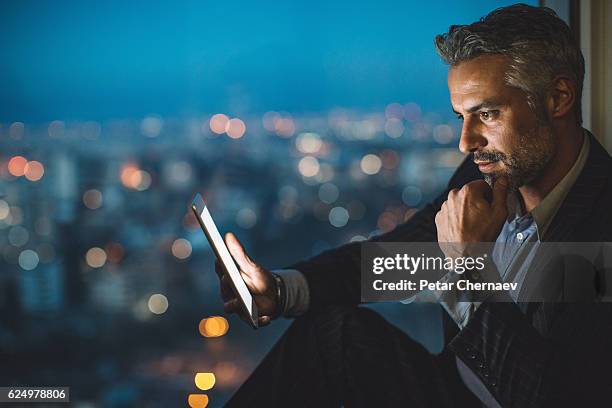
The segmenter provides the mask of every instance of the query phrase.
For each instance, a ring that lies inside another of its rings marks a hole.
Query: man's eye
[[[463,115],[459,114],[456,115],[459,120],[463,120],[464,119]]]
[[[494,118],[496,114],[497,111],[481,111],[480,114],[481,119],[486,120],[490,120]]]

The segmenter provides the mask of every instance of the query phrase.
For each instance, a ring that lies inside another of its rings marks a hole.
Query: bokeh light
[[[416,186],[406,186],[402,192],[402,200],[407,206],[414,207],[419,205],[422,198],[422,194],[421,189]]]
[[[339,195],[339,189],[335,184],[331,183],[324,183],[319,188],[318,195],[320,200],[325,203],[330,204],[334,203],[338,199]]]
[[[236,222],[241,228],[248,229],[252,228],[257,222],[257,216],[254,210],[250,208],[243,208],[238,211],[236,218]]]
[[[174,257],[181,260],[188,259],[192,252],[192,246],[190,242],[186,239],[182,238],[177,238],[179,239],[174,240],[171,247],[171,251]]]
[[[300,160],[298,165],[298,169],[301,175],[305,177],[312,177],[316,175],[319,171],[320,167],[319,162],[315,157],[311,156],[306,156]]]
[[[57,120],[53,120],[55,121],[50,122],[47,129],[48,133],[49,136],[53,138],[59,138],[63,136],[64,136],[65,128],[65,124],[63,121]]]
[[[161,118],[157,116],[148,116],[142,120],[140,129],[142,134],[148,137],[156,137],[160,134],[163,127],[163,122]]]
[[[24,175],[27,162],[27,159],[22,156],[15,156],[10,159],[8,163],[8,169],[10,174],[16,177],[20,177]]]
[[[116,264],[120,263],[124,255],[124,250],[122,245],[116,242],[111,242],[105,246],[105,253],[106,251],[108,261],[112,263]]]
[[[194,408],[204,408],[208,406],[209,400],[208,396],[205,394],[189,394],[188,399],[188,403],[189,407]]]
[[[10,214],[10,208],[7,202],[5,201],[0,199],[0,220],[5,220]]]
[[[394,138],[398,138],[402,136],[404,132],[405,128],[402,121],[400,119],[392,118],[386,121],[385,126],[385,132],[389,137]]]
[[[21,208],[17,206],[11,206],[10,209],[10,216],[9,214],[10,219],[7,218],[7,223],[10,225],[18,225],[22,223],[23,221],[23,212]]]
[[[27,179],[34,182],[39,180],[43,177],[44,173],[44,168],[43,164],[37,161],[30,161],[25,164],[24,170],[24,174]]]
[[[295,130],[295,123],[291,117],[284,117],[276,120],[274,126],[275,126],[275,130],[278,136],[284,137],[286,138],[290,137],[294,134]]]
[[[9,127],[9,136],[15,140],[19,140],[23,138],[25,131],[25,126],[23,122],[13,122]]]
[[[218,337],[222,336],[226,334],[229,328],[229,324],[227,320],[223,317],[219,316],[213,316],[211,317],[202,319],[199,324],[199,331],[202,336],[210,338],[213,337]]]
[[[196,373],[194,380],[196,387],[201,390],[205,391],[211,389],[215,384],[216,379],[214,373],[207,372],[205,373]]]
[[[216,114],[211,117],[209,124],[211,131],[216,134],[221,134],[225,133],[227,124],[228,124],[229,120],[229,119],[226,115],[222,114]]]
[[[101,207],[103,202],[103,198],[102,194],[99,190],[95,189],[91,189],[86,191],[83,195],[82,199],[85,206],[89,209],[93,210],[97,209]]]
[[[17,225],[10,228],[8,235],[8,240],[10,244],[17,247],[21,247],[27,243],[29,239],[29,234],[28,230],[21,226]]]
[[[168,308],[169,303],[167,297],[162,294],[154,294],[150,296],[147,304],[150,311],[155,314],[160,315],[166,312]]]
[[[371,175],[377,174],[380,170],[382,165],[382,161],[377,155],[373,154],[367,154],[361,159],[360,166],[364,174]]]
[[[103,266],[107,261],[107,257],[106,253],[103,248],[96,247],[92,247],[86,252],[86,256],[85,258],[86,262],[90,267],[95,268],[99,268]]]
[[[299,151],[306,154],[314,154],[318,152],[321,148],[323,144],[321,139],[319,135],[315,133],[301,133],[296,139],[296,146]]]
[[[437,126],[433,130],[433,137],[436,142],[440,144],[448,144],[454,139],[453,130],[449,125],[442,124]]]
[[[21,252],[18,259],[19,265],[22,269],[27,270],[31,270],[35,269],[38,265],[39,261],[39,257],[37,253],[33,250],[28,249]]]
[[[329,215],[329,222],[335,227],[339,228],[344,226],[348,223],[349,219],[349,212],[345,208],[341,207],[335,207],[330,210]]]
[[[246,125],[241,119],[237,118],[233,118],[226,122],[225,132],[230,138],[237,139],[241,138],[245,134],[246,130]]]

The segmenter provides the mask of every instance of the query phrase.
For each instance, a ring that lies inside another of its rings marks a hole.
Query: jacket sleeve
[[[310,296],[310,309],[317,309],[330,304],[358,304],[360,300],[360,276],[361,247],[359,242],[353,242],[324,252],[305,261],[299,262],[290,267],[303,273],[308,283]],[[481,176],[472,160],[468,157],[457,169],[451,179],[446,190],[440,194],[437,198],[419,211],[409,220],[388,233],[372,238],[371,241],[382,242],[432,242],[438,238],[435,223],[435,216],[446,199],[450,188],[459,188],[464,184]]]

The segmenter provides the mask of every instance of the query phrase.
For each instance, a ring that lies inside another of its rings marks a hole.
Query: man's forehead
[[[507,92],[511,92],[510,88],[505,82],[505,76],[508,66],[508,60],[505,56],[491,55],[478,57],[461,63],[456,66],[450,67],[448,75],[448,84],[452,103],[459,103],[463,104],[469,102],[465,99],[481,100],[494,99],[500,97]]]

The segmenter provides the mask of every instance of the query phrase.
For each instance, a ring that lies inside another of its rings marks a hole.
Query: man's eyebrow
[[[471,107],[466,110],[467,113],[472,113],[478,111],[482,109],[494,109],[499,108],[502,104],[499,102],[495,100],[485,100],[478,104]],[[451,105],[453,112],[459,115],[461,113],[457,112]]]

